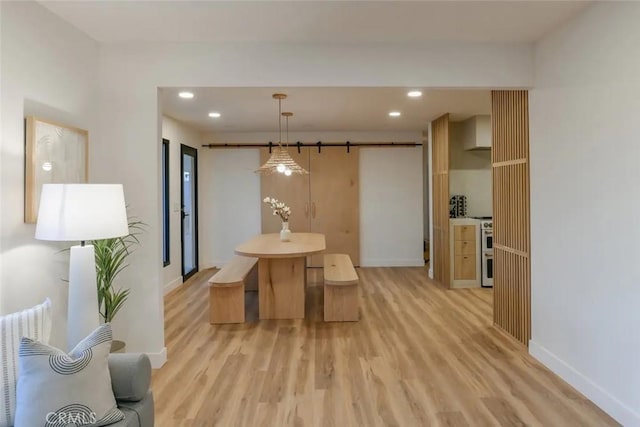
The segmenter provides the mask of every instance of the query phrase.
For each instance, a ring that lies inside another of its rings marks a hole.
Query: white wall
[[[205,148],[200,151],[199,160],[201,167],[199,171],[200,179],[200,250],[201,268],[220,267],[232,258],[236,246],[261,232],[261,221],[260,176],[253,171],[260,166],[259,149],[209,149]]]
[[[135,255],[133,268],[127,272],[138,285],[131,296],[134,303],[124,308],[136,350],[163,352],[163,320],[161,243],[160,146],[161,134],[157,87],[256,86],[276,87],[311,86],[489,87],[528,87],[533,83],[531,45],[515,45],[471,43],[391,44],[358,44],[342,45],[290,44],[267,45],[262,44],[153,43],[101,45],[99,71],[98,126],[95,140],[105,161],[95,168],[95,172],[105,178],[116,176],[129,188],[128,196],[145,203],[139,213],[155,233]]]
[[[93,179],[106,181],[115,180],[123,183],[130,212],[146,223],[148,232],[144,234],[142,244],[131,257],[130,267],[122,273],[122,281],[132,284],[129,299],[115,320],[125,328],[124,338],[129,352],[144,352],[150,355],[153,367],[161,366],[166,359],[166,350],[164,346],[163,273],[162,257],[161,160],[162,118],[158,103],[157,87],[146,85],[142,77],[132,73],[127,79],[127,94],[120,93],[121,87],[104,83],[107,79],[104,75],[113,73],[101,57],[98,76],[99,84],[97,117],[98,121],[94,147],[91,157],[93,161]]]
[[[492,216],[492,171],[489,169],[475,169],[471,170],[455,169],[451,169],[449,173],[449,186],[451,195],[465,195],[467,199],[467,216],[471,217]]]
[[[422,253],[423,224],[422,213],[422,148],[363,148],[360,152],[360,210],[361,266],[389,266],[424,265]],[[201,162],[210,175],[207,180],[209,191],[202,209],[210,209],[210,232],[201,240],[202,252],[207,254],[206,262],[209,266],[224,264],[233,254],[233,247],[260,231],[260,179],[253,171],[259,167],[259,151],[255,149],[219,150],[211,151]],[[290,141],[361,142],[421,142],[421,132],[327,132],[290,132]],[[204,137],[205,142],[265,143],[270,140],[277,141],[277,134],[245,132],[209,134]]]
[[[423,211],[422,194],[423,190],[422,147],[413,148],[364,148],[360,150],[361,266],[424,266],[423,251]]]
[[[181,254],[181,213],[180,209],[181,195],[181,183],[180,168],[181,144],[187,145],[194,148],[199,149],[201,144],[202,134],[189,126],[168,116],[162,116],[162,137],[169,140],[169,180],[170,242],[170,264],[163,268],[163,280],[164,292],[166,293],[178,286],[182,283]],[[199,150],[198,162],[203,162],[200,158],[201,150]],[[199,192],[203,191],[204,186],[200,185]],[[202,262],[202,256],[200,256],[200,265]],[[198,172],[202,173],[199,167]]]
[[[26,98],[54,108],[61,113],[57,119],[90,129],[90,179],[96,182],[122,182],[134,214],[145,221],[149,228],[142,246],[131,258],[131,267],[123,274],[123,280],[133,285],[130,299],[119,316],[120,325],[128,325],[121,332],[130,350],[158,354],[153,363],[161,363],[164,352],[161,187],[160,172],[161,114],[158,102],[158,86],[269,86],[390,86],[413,87],[529,87],[533,82],[531,45],[440,42],[421,44],[387,44],[381,43],[340,45],[298,44],[138,43],[100,45],[97,70],[93,61],[97,45],[35,3],[2,3],[3,107],[9,111],[8,125],[3,111],[2,194],[3,208],[22,206],[22,159],[21,100]],[[42,296],[63,292],[52,284],[65,268],[50,261],[50,248],[28,239],[33,229],[20,223],[22,212],[9,212],[2,218],[2,311],[31,304]],[[24,262],[36,263],[43,268],[25,273]],[[93,80],[99,84],[95,109],[92,103]],[[25,297],[23,290],[32,283],[38,291]],[[11,71],[5,78],[5,67]],[[55,301],[65,300],[60,294]],[[95,117],[95,126],[88,122]]]
[[[450,195],[465,195],[467,199],[467,216],[492,216],[492,202],[493,198],[492,187],[491,150],[465,150],[463,136],[463,122],[451,122],[450,127],[450,175]]]
[[[353,143],[358,142],[402,142],[421,143],[422,138],[420,130],[414,131],[341,131],[289,132],[289,142],[292,144],[296,141],[311,143],[315,143],[319,141],[328,142],[344,142],[349,141]],[[278,140],[278,132],[219,132],[217,133],[209,133],[204,135],[204,143],[219,142],[254,143],[267,143],[271,140],[275,145]],[[285,139],[284,132],[282,138]]]
[[[449,132],[450,146],[450,169],[463,170],[491,170],[492,165],[491,160],[491,149],[486,149],[466,150],[464,144],[464,131],[463,122],[450,122]]]
[[[532,335],[530,346],[531,353],[623,424],[629,426],[640,426],[640,252],[639,248],[640,189],[640,122],[637,117],[640,110],[640,25],[640,3],[606,2],[590,6],[585,13],[539,43],[536,50],[536,88],[530,92],[531,187]]]
[[[89,153],[93,150],[96,143],[94,126],[98,53],[98,44],[36,3],[26,2],[1,2],[1,106],[1,134],[0,241],[1,264],[0,289],[0,313],[7,313],[30,307],[50,296],[53,304],[53,319],[52,344],[65,347],[66,333],[67,285],[61,280],[68,277],[68,256],[57,251],[74,243],[50,243],[34,240],[35,224],[24,224],[24,116],[35,115],[89,130]],[[93,162],[89,162],[89,178],[93,181]],[[115,329],[116,336],[121,337],[122,330]]]

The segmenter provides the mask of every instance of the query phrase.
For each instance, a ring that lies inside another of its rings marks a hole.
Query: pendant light
[[[267,162],[254,172],[267,175],[277,172],[289,176],[294,173],[301,174],[308,174],[308,172],[294,161],[289,154],[287,148],[282,146],[282,116],[284,115],[281,110],[281,105],[282,99],[286,99],[287,95],[285,94],[278,93],[273,94],[273,98],[278,100],[279,110],[278,114],[279,128],[279,139],[278,146],[273,149],[270,157]],[[287,140],[288,138],[288,117],[294,113],[286,113],[285,117],[287,117]]]

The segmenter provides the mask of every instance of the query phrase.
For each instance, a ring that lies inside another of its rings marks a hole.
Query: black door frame
[[[181,257],[182,259],[181,266],[183,282],[199,271],[199,251],[198,228],[198,164],[197,149],[183,144],[180,145],[180,182],[181,204]],[[194,198],[194,210],[191,215],[194,215],[194,230],[193,230],[195,246],[194,257],[195,268],[188,272],[185,272],[184,253],[184,208],[185,204],[184,195],[184,155],[188,155],[194,158],[193,184]]]
[[[162,155],[163,159],[162,168],[163,174],[162,179],[163,229],[163,267],[170,265],[170,253],[171,255],[170,244],[171,241],[170,236],[170,140],[163,138],[162,141]]]

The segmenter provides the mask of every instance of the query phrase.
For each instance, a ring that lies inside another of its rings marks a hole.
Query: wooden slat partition
[[[433,243],[433,252],[432,256],[434,279],[446,287],[450,287],[449,227],[449,115],[445,114],[432,122],[432,167],[433,189],[433,226],[434,230]]]
[[[492,155],[493,177],[493,230],[494,262],[494,323],[527,346],[531,335],[530,246],[529,169],[529,136],[528,91],[492,91]]]

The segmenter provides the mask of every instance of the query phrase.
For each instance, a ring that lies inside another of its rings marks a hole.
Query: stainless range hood
[[[477,115],[469,118],[461,123],[461,134],[464,150],[491,150],[491,115]]]

